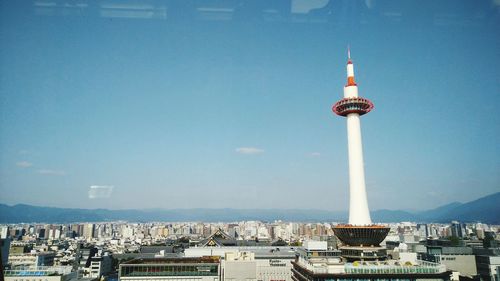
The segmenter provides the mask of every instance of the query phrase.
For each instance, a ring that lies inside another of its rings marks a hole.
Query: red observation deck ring
[[[365,114],[371,111],[374,107],[373,103],[369,100],[365,98],[359,97],[353,97],[351,98],[345,98],[335,103],[332,109],[335,114],[342,116],[346,116],[351,113],[357,113],[361,115]]]

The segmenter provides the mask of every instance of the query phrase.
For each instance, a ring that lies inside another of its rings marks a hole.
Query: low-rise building
[[[99,278],[104,275],[110,273],[112,269],[112,257],[108,255],[105,255],[101,256],[95,256],[90,258],[89,274],[85,277],[94,278]]]
[[[477,275],[476,260],[474,255],[463,255],[449,254],[447,255],[420,255],[424,260],[441,264],[445,265],[448,269],[458,273],[459,276],[473,277]]]
[[[257,281],[257,264],[254,253],[250,252],[229,252],[225,254],[225,258],[222,262],[222,280],[231,281],[245,280],[248,281]]]
[[[13,268],[21,266],[27,267],[46,266],[50,266],[54,265],[54,259],[57,253],[53,252],[32,252],[34,253],[12,254],[12,252],[9,256],[8,262]]]
[[[125,281],[169,280],[179,280],[186,281],[190,280],[205,281],[221,281],[221,259],[217,256],[203,256],[205,257],[193,258],[168,258],[146,259],[138,259],[120,264],[119,269],[119,281]]]
[[[72,279],[76,277],[76,273],[72,271],[72,266],[39,266],[37,267],[18,267],[17,269],[7,270],[4,271],[4,281],[39,281],[41,280],[46,281],[66,281]]]
[[[219,256],[223,261],[222,266],[225,273],[226,267],[235,264],[255,267],[250,271],[255,272],[257,280],[267,281],[276,280],[292,281],[292,262],[295,258],[296,254],[296,248],[287,246],[285,247],[259,246],[228,246],[224,247],[199,247],[187,248],[184,253],[186,257],[199,257],[209,255]],[[234,261],[227,263],[226,256]],[[226,275],[225,278],[237,278]],[[325,246],[328,242],[324,241]]]

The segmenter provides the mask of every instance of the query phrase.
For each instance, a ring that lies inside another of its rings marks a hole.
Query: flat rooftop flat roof
[[[197,253],[204,253],[213,252],[213,254],[217,253],[218,254],[222,252],[251,252],[255,254],[255,259],[278,258],[286,258],[291,259],[295,258],[296,252],[297,247],[283,246],[280,247],[276,246],[226,246],[222,247],[193,247],[185,249],[185,251],[200,251]]]
[[[220,263],[220,256],[204,256],[202,257],[197,257],[165,258],[141,258],[132,260],[122,263],[124,265],[150,264],[178,264],[182,263],[186,264],[201,263]]]

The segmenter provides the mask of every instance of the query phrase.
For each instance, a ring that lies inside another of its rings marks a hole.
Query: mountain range
[[[136,209],[124,210],[61,208],[36,206],[21,204],[11,206],[0,203],[0,223],[29,223],[33,222],[56,223],[89,222],[116,221],[121,220],[138,222],[167,221],[171,222],[180,221],[200,221],[211,222],[218,221],[222,222],[251,220],[270,221],[278,220],[311,222],[316,221],[334,221],[343,222],[347,221],[348,213],[343,211],[332,211],[309,209],[234,209],[227,208],[221,209],[144,209],[140,210]],[[398,210],[376,210],[371,212],[372,220],[376,222],[399,222],[403,221],[424,222],[448,222],[455,220],[462,222],[480,222],[492,224],[500,224],[500,192],[465,203],[454,202],[431,210],[414,212]]]

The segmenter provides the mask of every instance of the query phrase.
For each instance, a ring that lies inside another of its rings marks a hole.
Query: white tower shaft
[[[360,117],[358,113],[352,113],[347,115],[348,150],[349,156],[349,170],[350,192],[349,224],[356,225],[371,225],[371,220],[368,205],[365,183],[364,168],[362,145],[361,129],[360,122]]]
[[[346,115],[347,119],[348,146],[349,162],[350,200],[349,217],[349,224],[354,225],[368,225],[372,224],[369,211],[366,191],[362,143],[360,116],[358,113],[350,113]],[[353,65],[350,61],[347,65],[348,84],[344,88],[344,98],[358,98],[358,88],[354,81],[354,72]]]

